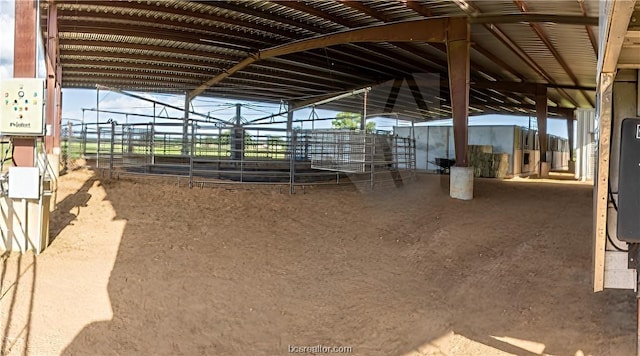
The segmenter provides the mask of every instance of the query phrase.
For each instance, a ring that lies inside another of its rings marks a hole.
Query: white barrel
[[[474,171],[472,167],[454,167],[456,166],[450,168],[450,197],[456,199],[467,200],[471,200],[473,197],[473,181]]]

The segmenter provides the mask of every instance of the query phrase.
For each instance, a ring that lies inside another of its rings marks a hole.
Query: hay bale
[[[500,178],[504,178],[508,175],[509,155],[505,153],[494,153],[488,152],[487,146],[475,146],[474,150],[470,150],[469,163],[474,169],[474,177]]]
[[[493,152],[493,147],[490,145],[469,145],[468,148],[468,160],[471,161],[475,161],[481,159],[482,155],[488,153],[490,153],[489,154]]]
[[[492,169],[493,165],[493,154],[489,153],[475,151],[471,156],[469,160],[470,166],[474,167],[474,177],[486,177],[491,174]]]
[[[505,153],[494,153],[493,156],[493,164],[492,171],[493,177],[500,178],[506,178],[508,174],[509,162],[509,154]]]
[[[491,169],[492,163],[492,159],[491,155],[493,151],[493,147],[490,145],[468,145],[468,161],[470,166],[474,168],[474,177],[482,177],[486,176]]]

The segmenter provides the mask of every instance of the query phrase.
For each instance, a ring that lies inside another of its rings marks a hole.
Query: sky
[[[12,1],[0,0],[0,28],[2,32],[0,32],[0,78],[8,78],[12,76],[13,48],[14,26],[13,18],[14,8]]]
[[[120,123],[125,122],[150,122],[149,118],[102,113],[98,114],[88,109],[94,109],[98,105],[102,110],[125,111],[132,114],[153,114],[153,107],[151,103],[116,93],[102,90],[97,98],[96,90],[68,89],[63,89],[63,120],[93,122],[97,120],[103,122],[112,119]],[[14,9],[13,0],[0,0],[0,68],[0,79],[12,77],[14,25],[13,19]],[[205,114],[211,112],[212,116],[227,120],[232,119],[235,114],[234,102],[230,102],[226,99],[198,98],[193,103],[195,111]],[[529,117],[501,115],[485,115],[469,117],[469,125],[512,125],[529,126]],[[263,117],[279,112],[278,105],[244,102],[242,117],[247,120]],[[320,110],[303,109],[295,112],[294,120],[304,120],[312,117],[327,118],[335,116],[335,112]],[[179,107],[184,107],[184,100],[182,96],[141,93],[139,95]],[[555,119],[548,119],[548,134],[567,138],[567,126],[565,120]],[[396,120],[382,119],[375,119],[378,128],[389,128],[396,124]],[[313,128],[327,128],[331,126],[331,120],[316,121]],[[183,113],[168,108],[162,115],[174,117],[181,117]],[[37,77],[45,77],[43,62],[39,60]],[[300,122],[293,125],[305,129],[311,128],[311,122]],[[440,120],[429,125],[450,125],[451,120]],[[285,125],[277,125],[283,129]],[[157,113],[161,110],[158,106]],[[40,47],[40,58],[42,58]]]

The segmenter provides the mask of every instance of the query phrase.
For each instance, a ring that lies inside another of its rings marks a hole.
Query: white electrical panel
[[[11,78],[0,80],[0,133],[4,135],[23,136],[44,136],[44,79],[34,78]]]
[[[9,187],[8,192],[8,198],[27,199],[38,199],[40,194],[40,184],[39,169],[36,167],[9,167],[8,184]]]

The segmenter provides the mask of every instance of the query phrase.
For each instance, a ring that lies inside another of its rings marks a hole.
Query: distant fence
[[[289,185],[293,193],[296,185],[350,183],[363,184],[372,189],[387,182],[397,183],[415,176],[415,144],[413,140],[388,134],[367,134],[363,132],[340,130],[295,130],[287,133],[286,129],[245,127],[218,127],[192,123],[185,127],[181,124],[119,124],[112,121],[98,124],[70,124],[65,127],[62,138],[63,158],[69,160],[84,158],[91,167],[107,170],[111,175],[158,175],[187,178],[190,186],[214,183],[257,183]]]

